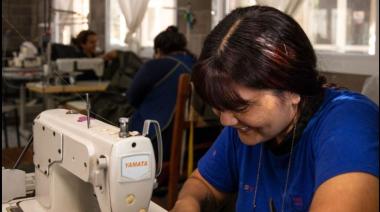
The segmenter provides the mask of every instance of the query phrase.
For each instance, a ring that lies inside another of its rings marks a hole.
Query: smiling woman
[[[219,117],[222,125],[227,126],[231,126],[237,129],[240,138],[243,143],[249,145],[254,145],[275,138],[277,143],[281,143],[284,136],[292,129],[296,119],[298,105],[300,101],[300,96],[289,92],[283,92],[280,99],[279,94],[269,90],[257,90],[257,91],[241,86],[236,86],[235,90],[241,98],[249,103],[242,110],[234,111],[223,110],[221,111],[214,109]]]
[[[198,167],[184,185],[172,211],[199,211],[209,204],[219,207],[231,193],[237,193],[236,211],[323,211],[376,211],[380,208],[378,203],[379,169],[379,135],[378,106],[361,94],[325,86],[325,80],[316,69],[317,60],[312,45],[305,33],[295,20],[279,10],[264,6],[253,6],[235,9],[221,21],[206,38],[200,57],[193,69],[192,76],[195,89],[202,98],[213,107],[225,127],[211,148],[198,163]]]
[[[84,57],[95,57],[96,52],[97,42],[98,42],[97,35],[94,31],[90,30],[84,30],[80,32],[75,39],[72,39],[73,44],[77,47],[80,52],[81,55],[79,56]]]

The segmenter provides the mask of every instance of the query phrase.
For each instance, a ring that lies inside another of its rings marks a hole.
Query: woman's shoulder
[[[347,90],[325,89],[324,100],[318,112],[324,114],[334,112],[334,113],[338,112],[339,113],[361,111],[365,110],[369,113],[378,113],[379,107],[371,100],[367,97],[359,93],[353,91]]]
[[[178,52],[180,53],[175,53],[167,55],[165,58],[173,60],[178,60],[176,61],[180,60],[182,62],[189,62],[194,63],[196,62],[196,58],[192,55],[186,52]]]
[[[342,140],[346,140],[343,142],[347,142],[353,139],[363,140],[365,136],[370,137],[378,132],[378,119],[379,107],[365,96],[359,93],[346,90],[342,90],[326,89],[325,92],[324,101],[317,112],[314,114],[307,127],[307,132],[311,133],[313,138],[323,142],[317,142],[318,145],[326,142],[331,139],[335,139],[335,141]]]
[[[342,138],[351,135],[350,139],[359,136],[363,133],[363,130],[369,132],[375,132],[378,127],[378,119],[379,107],[365,96],[359,93],[346,90],[342,90],[326,89],[323,102],[319,108],[308,122],[305,131],[315,140],[325,140],[329,137],[338,135]]]
[[[316,185],[318,186],[329,179],[343,173],[354,172],[359,172],[378,173],[378,134],[379,136],[378,106],[364,96],[359,93],[346,90],[325,89],[325,93],[324,102],[319,110],[310,121],[307,127],[305,137],[304,144],[312,147],[310,156],[315,160],[316,171]]]
[[[151,59],[146,62],[145,63],[144,65],[150,68],[159,68],[163,66],[173,65],[176,64],[176,61],[173,61],[173,60],[166,57],[161,57],[163,58],[157,58]]]

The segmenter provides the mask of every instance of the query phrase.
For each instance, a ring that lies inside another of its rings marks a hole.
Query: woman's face
[[[213,110],[220,118],[220,122],[225,126],[230,126],[236,128],[239,136],[242,142],[247,145],[253,145],[267,141],[274,138],[279,142],[281,142],[283,137],[291,130],[293,121],[297,113],[297,108],[300,101],[300,95],[289,92],[276,93],[272,90],[256,90],[242,86],[236,85],[235,88],[238,94],[244,99],[250,102],[249,106],[243,111],[236,112],[230,111],[221,111]]]
[[[97,42],[97,36],[95,35],[89,35],[87,38],[86,43],[82,44],[81,45],[81,46],[83,50],[86,54],[95,54],[96,50]]]

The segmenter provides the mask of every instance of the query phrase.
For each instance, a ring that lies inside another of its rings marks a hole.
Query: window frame
[[[106,0],[105,13],[106,20],[105,21],[105,51],[118,50],[126,50],[126,46],[125,45],[111,44],[111,31],[110,16],[111,0]],[[141,46],[140,52],[138,54],[140,57],[145,58],[152,58],[154,53],[153,46]],[[136,35],[139,40],[141,40],[141,28],[139,27],[136,32]],[[178,23],[178,10],[176,10],[175,19],[175,23],[174,24]],[[173,7],[177,8],[178,4],[175,0],[175,6]]]
[[[71,37],[75,37],[76,35],[72,32],[76,31],[86,30],[89,29],[89,24],[90,20],[88,19],[88,15],[90,12],[90,6],[91,2],[92,1],[88,0],[88,12],[87,16],[82,15],[84,16],[82,18],[86,20],[86,22],[80,22],[76,23],[75,21],[77,21],[81,19],[79,17],[78,20],[74,20],[73,24],[69,24],[65,25],[61,23],[60,16],[65,15],[61,13],[63,12],[56,12],[52,14],[54,14],[52,22],[53,29],[52,34],[52,40],[53,42],[62,43],[68,45],[71,43]],[[63,36],[63,34],[61,35],[66,27],[69,28],[69,32],[71,35],[68,39],[66,43]],[[71,11],[75,11],[75,2],[73,1],[70,6],[72,6],[67,10]],[[74,26],[77,24],[84,24],[88,26],[86,27],[81,29],[81,30],[76,29],[80,29],[78,26]],[[75,18],[69,16],[64,20],[68,19],[71,20]]]
[[[378,56],[379,54],[379,12],[378,8],[379,4],[378,0],[375,0],[375,10],[376,16],[375,20],[376,24],[375,34],[376,34],[375,48],[375,52],[373,55],[360,53],[348,52],[328,51],[322,50],[325,48],[326,50],[331,49],[331,45],[322,45],[318,44],[319,49],[315,49],[316,54],[318,59],[318,66],[321,71],[327,72],[349,74],[372,75],[378,74],[379,64]],[[344,32],[343,38],[346,39],[346,27],[342,27],[336,31]],[[338,4],[342,5],[342,3],[344,7],[346,0],[338,0]],[[345,22],[343,19],[338,22],[344,24]],[[354,49],[355,48],[359,48],[362,46],[355,45]],[[308,1],[303,6],[307,8]],[[349,47],[346,43],[344,46]]]
[[[373,55],[347,52],[343,53],[333,51],[329,52],[321,50],[315,50],[317,56],[318,62],[318,67],[321,71],[326,72],[347,74],[370,75],[374,75],[378,74],[379,70],[379,9],[379,1],[375,0],[376,26],[375,32],[376,36],[375,47],[375,52]],[[215,7],[213,10],[213,28],[227,13],[228,0],[220,1],[216,0],[212,0]],[[222,9],[222,12],[218,11],[218,10]]]
[[[110,19],[110,14],[111,0],[106,0],[105,13],[105,19],[106,17],[105,24],[105,50],[108,51],[116,49],[124,49],[125,47],[126,46],[111,44],[111,37],[110,32],[111,28]]]

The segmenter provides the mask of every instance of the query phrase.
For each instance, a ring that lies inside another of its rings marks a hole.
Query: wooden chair
[[[174,112],[172,133],[172,137],[170,149],[170,156],[169,161],[163,163],[163,168],[162,166],[163,173],[161,173],[163,179],[168,178],[166,202],[162,202],[160,205],[168,210],[173,207],[177,199],[181,179],[188,177],[185,168],[190,169],[195,167],[187,167],[189,157],[183,159],[181,158],[190,153],[189,148],[183,149],[184,146],[188,147],[188,139],[183,139],[189,136],[190,126],[193,126],[193,129],[205,128],[210,127],[215,127],[214,124],[209,125],[209,121],[207,123],[196,113],[192,116],[190,112],[192,106],[192,87],[190,81],[190,74],[180,74],[178,82],[176,101]],[[192,152],[196,155],[205,151],[212,145],[214,138],[206,139],[208,141],[196,142],[193,145]],[[184,164],[182,169],[181,165],[182,160]],[[190,118],[194,119],[192,124]],[[202,138],[205,136],[199,134]],[[195,156],[192,161],[195,162]],[[218,121],[218,127],[220,126]]]
[[[190,81],[190,74],[182,74],[179,79],[179,85],[178,83],[176,102],[173,124],[170,159],[169,163],[167,203],[167,209],[171,209],[174,205],[177,199],[179,188],[179,181],[181,177],[187,178],[187,170],[181,170],[180,164],[184,155],[181,154],[186,152],[182,150],[183,146],[183,142],[189,142],[188,139],[184,139],[185,133],[190,134],[190,127],[192,123],[194,131],[204,127],[210,127],[210,125],[203,120],[195,111],[191,111],[193,106],[192,98],[195,98],[192,96],[193,90]],[[213,143],[214,139],[212,139],[205,141],[201,139],[201,143],[193,144],[192,152],[186,147],[187,154],[194,153],[200,153],[207,150]],[[188,171],[192,171],[193,166],[189,168],[184,165],[184,167],[188,168]],[[194,157],[191,162],[195,162]],[[189,161],[183,160],[188,162],[183,164],[188,164]]]
[[[167,208],[170,209],[173,207],[178,195],[178,183],[180,176],[180,161],[182,149],[182,141],[185,129],[188,128],[189,124],[188,120],[186,120],[186,102],[189,98],[191,94],[190,79],[190,74],[182,74],[179,79],[179,82],[177,92],[175,111],[173,123],[173,129],[171,145],[171,152],[169,164],[169,176],[168,187],[167,204]]]

